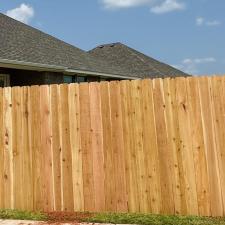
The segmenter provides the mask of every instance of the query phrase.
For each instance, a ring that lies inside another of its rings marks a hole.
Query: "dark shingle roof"
[[[64,42],[47,34],[13,19],[5,15],[0,13],[0,59],[14,60],[27,62],[32,63],[36,63],[43,64],[60,66],[78,70],[94,72],[98,72],[110,74],[119,74],[124,73],[122,69],[109,64],[103,60],[99,60],[82,50]]]
[[[69,69],[99,73],[104,73],[110,75],[117,75],[136,78],[175,76],[182,76],[187,75],[182,72],[172,67],[157,61],[137,51],[119,43],[100,46],[88,52],[82,50],[60,40],[34,28],[13,19],[5,15],[0,13],[0,59],[18,61],[22,62],[43,64],[51,66],[65,67]]]
[[[133,49],[123,44],[119,43],[112,43],[114,44],[101,45],[88,52],[91,54],[91,55],[105,60],[109,63],[113,65],[122,67],[126,71],[125,75],[136,76],[145,78],[152,77],[150,78],[161,77],[165,77],[172,76],[170,77],[183,76],[189,76],[183,72],[172,67],[164,63],[160,62]]]

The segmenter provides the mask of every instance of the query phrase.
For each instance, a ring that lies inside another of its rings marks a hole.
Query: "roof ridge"
[[[130,53],[134,55],[139,59],[144,62],[146,62],[145,58],[144,60],[140,55],[139,56],[135,49],[131,48],[130,47],[123,44],[123,45],[127,47],[128,51],[132,52]],[[147,65],[149,66],[154,70],[160,74],[163,75],[163,73],[159,70],[153,66],[149,64]],[[153,59],[156,61],[158,60]],[[141,54],[145,55],[142,53],[141,53]]]
[[[122,43],[118,42],[113,42],[111,43],[101,44],[95,47],[94,49],[101,48],[109,46],[109,47],[113,47],[117,45],[122,45]],[[93,50],[92,48],[91,50]]]

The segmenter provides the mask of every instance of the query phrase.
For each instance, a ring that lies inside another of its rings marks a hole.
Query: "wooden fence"
[[[218,216],[225,215],[225,77],[199,77],[191,78],[161,79],[81,84],[22,87],[17,87],[0,89],[0,208],[11,208],[31,210],[105,211],[132,212],[143,212],[171,214]]]

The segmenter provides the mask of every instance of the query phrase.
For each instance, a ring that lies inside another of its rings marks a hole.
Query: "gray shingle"
[[[78,70],[94,72],[98,72],[110,74],[120,74],[123,70],[120,68],[110,65],[103,60],[99,60],[82,50],[53,37],[34,28],[24,24],[9,17],[5,15],[0,13],[0,58],[4,59],[22,61],[26,62],[60,66]]]
[[[166,77],[189,76],[183,72],[172,67],[164,63],[160,62],[133,49],[123,44],[119,43],[115,43],[113,44],[101,45],[88,52],[93,56],[105,60],[116,67],[117,66],[123,67],[125,71],[125,75],[135,76],[139,76],[145,78],[152,77],[150,78],[162,77]]]
[[[5,15],[0,13],[0,59],[15,60],[31,63],[48,64],[46,65],[66,67],[70,69],[100,73],[104,73],[110,75],[115,75],[144,78],[149,77],[183,76],[187,75],[186,74],[170,66],[153,59],[124,45],[119,43],[100,46],[88,52],[86,52],[80,49],[51,36],[32,27],[28,26]]]

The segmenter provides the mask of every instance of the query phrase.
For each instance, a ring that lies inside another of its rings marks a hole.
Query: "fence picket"
[[[93,83],[50,85],[24,87],[0,88],[0,208],[14,208],[23,210],[60,211],[78,211],[141,212],[186,215],[225,216],[225,162],[224,158],[225,132],[224,128],[225,120],[225,77],[207,77],[171,78],[150,80],[120,81]]]

